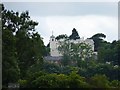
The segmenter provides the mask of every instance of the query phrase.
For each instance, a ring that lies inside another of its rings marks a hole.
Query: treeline
[[[97,74],[91,77],[92,78],[87,78],[83,77],[78,74],[77,75],[77,71],[76,68],[72,68],[73,72],[72,70],[71,73],[67,75],[65,74],[61,74],[51,73],[51,74],[44,72],[38,72],[29,74],[29,76],[25,79],[27,80],[19,80],[20,85],[21,83],[21,88],[108,88],[106,89],[111,88],[116,88],[120,87],[119,85],[120,83],[118,80],[114,80],[110,82],[106,76],[104,75]]]
[[[98,53],[98,57],[97,55],[98,59],[98,62],[104,63],[109,62],[114,65],[118,65],[119,67],[120,63],[120,56],[119,58],[120,54],[120,40],[116,41],[117,40],[112,41],[112,43],[108,42],[104,40],[106,37],[107,36],[102,33],[98,33],[89,38],[87,39],[92,39],[94,42],[94,51]],[[74,28],[73,27],[72,34],[69,36],[65,35],[67,34],[58,35],[56,38],[57,40],[62,39],[63,39],[63,38],[67,40],[71,39],[75,40],[80,38],[80,37],[76,29]],[[62,47],[63,49],[63,45],[65,48],[65,44],[68,44],[65,42],[64,46],[63,44]],[[47,46],[49,49],[49,44]],[[87,49],[87,46],[86,47]]]
[[[98,52],[98,60],[92,60],[88,61],[88,60],[83,61],[79,60],[80,61],[78,66],[72,66],[68,64],[62,65],[58,65],[50,63],[44,61],[44,56],[48,55],[49,51],[49,47],[46,47],[43,42],[42,37],[36,32],[35,28],[38,24],[39,23],[32,20],[31,21],[28,11],[24,12],[21,13],[8,10],[5,9],[3,5],[2,6],[2,12],[1,10],[2,16],[2,84],[3,88],[8,87],[9,82],[10,83],[19,83],[21,88],[22,87],[26,88],[29,87],[39,88],[46,87],[54,88],[57,87],[63,87],[70,88],[75,87],[82,88],[86,87],[90,88],[91,87],[96,88],[94,87],[113,88],[118,87],[119,83],[120,84],[118,76],[118,72],[120,71],[119,62],[119,55],[120,41],[114,41],[111,43],[104,41],[105,40],[100,37],[105,37],[101,34],[95,35],[91,37],[94,40],[95,44],[96,51]],[[76,39],[80,38],[78,34],[76,34],[76,30],[74,28],[73,32],[70,37],[72,39]]]

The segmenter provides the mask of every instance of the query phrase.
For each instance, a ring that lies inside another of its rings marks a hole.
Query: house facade
[[[63,55],[59,52],[58,48],[60,44],[59,42],[64,42],[64,39],[60,39],[60,40],[55,39],[55,37],[53,34],[50,38],[50,56],[54,57],[58,57]],[[85,39],[84,41],[84,38],[79,38],[81,39],[72,40],[74,39],[70,40],[69,39],[70,43],[78,44],[76,43],[84,43],[90,45],[92,50],[94,51],[94,41],[91,39]]]
[[[49,40],[50,44],[50,56],[46,56],[44,59],[48,62],[53,63],[60,64],[61,59],[62,61],[62,56],[63,56],[58,49],[59,45],[60,47],[60,41],[61,43],[64,42],[64,39],[59,39],[58,41],[54,35],[51,36],[50,37],[50,42]],[[73,40],[73,39],[68,41],[71,43],[78,44],[79,43],[83,43],[87,44],[91,46],[92,51],[94,51],[94,41],[92,39],[88,39],[81,38],[79,39]],[[95,56],[96,60],[97,58],[97,52],[94,52]]]

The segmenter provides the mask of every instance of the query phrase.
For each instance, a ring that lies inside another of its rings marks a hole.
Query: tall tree
[[[16,26],[18,26],[15,37],[16,37],[16,47],[19,61],[19,65],[21,70],[21,78],[24,78],[26,74],[26,70],[30,69],[28,68],[30,67],[34,64],[41,63],[43,62],[43,58],[44,52],[45,47],[43,41],[41,37],[35,30],[35,26],[39,25],[37,24],[39,23],[35,22],[32,20],[30,18],[28,11],[21,13],[18,18],[19,18],[18,25]]]
[[[100,46],[102,42],[104,42],[103,38],[107,38],[105,37],[107,36],[101,33],[98,33],[94,35],[89,39],[93,39],[95,45],[94,46],[95,51],[98,51],[98,49]]]
[[[7,87],[8,83],[11,82],[17,82],[19,78],[20,72],[20,70],[18,66],[18,61],[16,49],[15,47],[16,39],[13,34],[15,25],[13,25],[15,24],[11,21],[16,18],[13,17],[15,17],[14,13],[11,11],[9,11],[5,10],[3,4],[2,7],[2,12],[1,10],[2,16],[2,83],[4,88],[4,86]]]
[[[26,72],[29,68],[30,66],[31,68],[33,64],[42,64],[43,60],[44,52],[45,47],[43,41],[41,37],[35,30],[35,26],[39,25],[38,24],[38,23],[30,19],[30,17],[28,11],[24,12],[23,12],[20,14],[17,12],[12,11],[4,9],[4,6],[1,13],[2,13],[3,18],[2,19],[2,29],[3,35],[2,33],[3,41],[2,39],[3,48],[2,46],[3,56],[3,63],[2,61],[3,67],[3,84],[7,84],[6,85],[10,82],[17,82],[17,81],[19,78],[20,75],[20,78],[25,78],[26,74]]]
[[[69,39],[75,39],[73,40],[80,39],[80,37],[76,29],[74,28],[73,27],[72,33],[69,37]]]

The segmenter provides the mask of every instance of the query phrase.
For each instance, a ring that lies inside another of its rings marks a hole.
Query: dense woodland
[[[90,37],[95,43],[95,49],[98,53],[97,61],[93,58],[88,58],[84,60],[81,60],[76,53],[76,50],[78,50],[77,46],[73,46],[73,51],[76,55],[73,55],[69,53],[65,53],[65,50],[61,49],[64,53],[63,58],[61,65],[58,65],[53,63],[49,63],[44,61],[44,56],[49,55],[49,44],[45,46],[42,38],[38,32],[36,32],[35,28],[39,23],[34,21],[30,19],[29,12],[27,11],[21,13],[12,11],[13,10],[7,10],[2,4],[2,12],[1,10],[2,16],[2,84],[3,88],[7,87],[9,83],[19,83],[21,88],[74,88],[116,88],[120,87],[120,79],[118,78],[120,70],[120,60],[119,56],[120,52],[120,41],[115,40],[111,43],[104,40],[107,36],[101,33],[98,33]],[[76,29],[74,28],[71,35],[70,36],[64,35],[60,35],[55,38],[58,39],[63,38],[76,39],[80,38],[79,34],[78,34]],[[74,65],[70,64],[71,60],[76,60],[78,65]],[[64,45],[62,47],[66,48]]]

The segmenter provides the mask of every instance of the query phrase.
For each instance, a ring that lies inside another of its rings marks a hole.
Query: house
[[[58,48],[60,44],[60,42],[64,42],[64,39],[59,39],[58,41],[54,35],[53,35],[51,36],[50,37],[50,56],[45,57],[44,59],[48,61],[49,62],[54,63],[52,62],[56,63],[60,63],[60,59],[61,60],[63,55],[62,55],[58,49]],[[84,43],[90,45],[92,50],[94,51],[94,41],[92,39],[88,39],[80,38],[81,39],[72,40],[74,39],[70,40],[69,39],[70,43],[78,44],[76,43]],[[95,55],[97,55],[97,52],[94,52]]]
[[[55,39],[55,36],[53,34],[50,38],[50,56],[55,57],[57,56],[58,57],[63,55],[59,52],[58,48],[60,44],[59,42],[65,41],[63,40],[65,39],[61,39],[59,40]],[[81,39],[71,40],[69,41],[72,43],[76,43],[74,44],[81,43],[85,43],[90,45],[93,51],[94,51],[94,41],[91,39],[85,39],[84,41],[84,38],[79,38]]]

